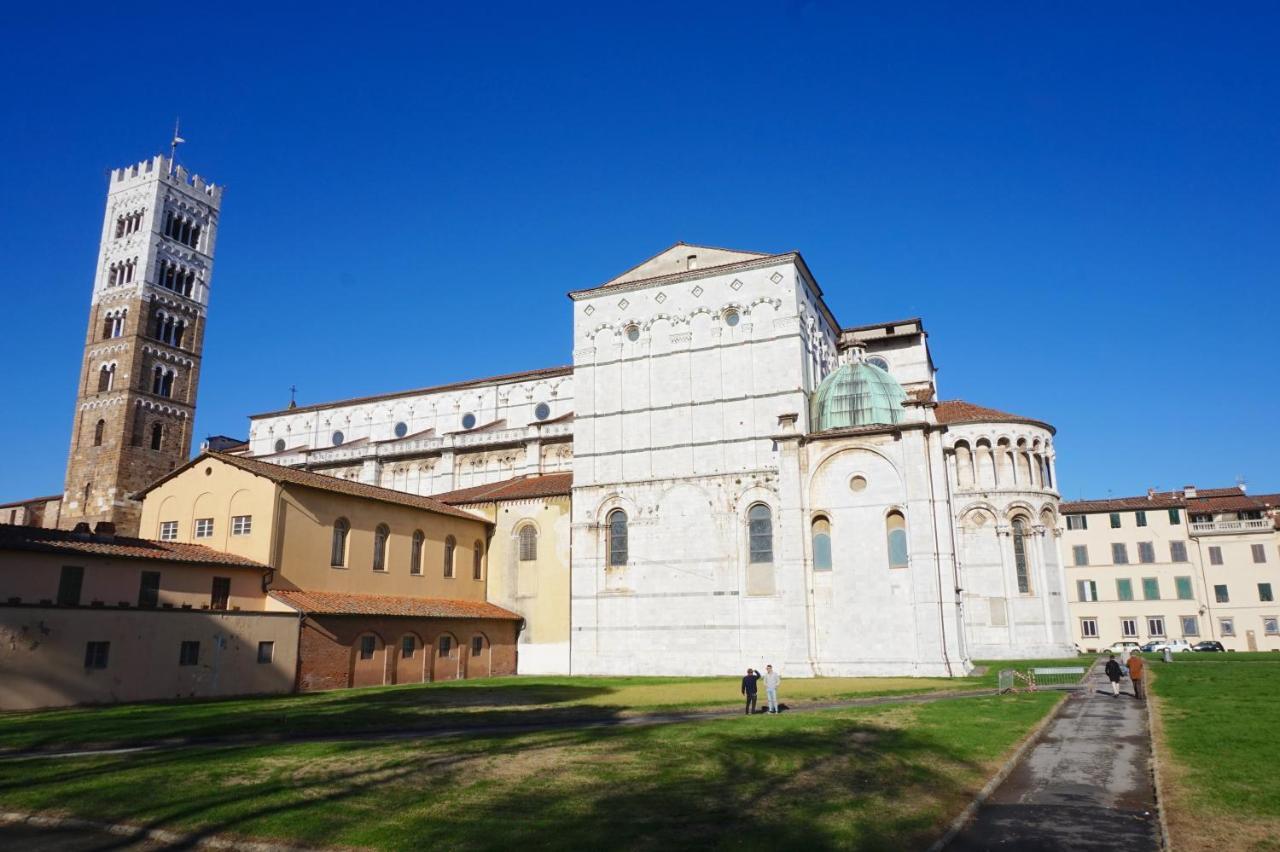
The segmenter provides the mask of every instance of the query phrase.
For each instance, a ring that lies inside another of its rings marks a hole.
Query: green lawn
[[[186,831],[227,833],[299,843],[391,849],[629,848],[875,849],[896,850],[926,847],[978,789],[1001,759],[1061,697],[1031,694],[715,720],[635,728],[564,728],[549,731],[382,742],[327,742],[188,748],[89,758],[0,760],[0,805],[9,810],[69,813]]]
[[[1196,848],[1230,835],[1233,848],[1280,850],[1280,786],[1275,779],[1280,754],[1280,655],[1258,654],[1176,654],[1174,663],[1151,662],[1152,686],[1158,712],[1158,743],[1166,764],[1161,780],[1167,787],[1166,802],[1175,848]]]

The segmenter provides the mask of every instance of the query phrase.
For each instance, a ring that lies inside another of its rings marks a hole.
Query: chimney
[[[1184,498],[1189,499],[1197,497],[1197,490],[1195,485],[1186,485],[1183,490]]]
[[[93,532],[95,536],[103,538],[107,540],[114,540],[116,532],[114,523],[107,521],[100,521],[95,524]]]
[[[1156,494],[1156,488],[1148,488],[1147,495],[1148,500],[1153,500]]]

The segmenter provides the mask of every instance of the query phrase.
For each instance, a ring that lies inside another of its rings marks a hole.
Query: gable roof
[[[694,269],[709,268],[769,256],[769,253],[739,250],[687,243],[679,241],[674,244],[628,269],[600,285],[602,287],[680,272],[691,271],[686,267],[679,264],[686,264],[690,248],[709,254],[704,259],[712,261],[704,267],[701,263]]]
[[[1240,511],[1252,511],[1267,512],[1280,508],[1280,495],[1272,494],[1250,495],[1238,487],[1197,489],[1194,497],[1188,497],[1183,489],[1160,492],[1153,491],[1149,495],[1063,502],[1059,505],[1062,513],[1081,514],[1171,508],[1184,508],[1190,513],[1206,513]]]
[[[341,592],[300,590],[270,590],[270,596],[303,613],[337,615],[368,615],[414,617],[523,620],[523,616],[486,601],[472,601],[456,599],[364,594]]]
[[[91,555],[127,559],[142,559],[224,567],[231,566],[267,570],[269,566],[234,554],[226,553],[200,545],[142,539],[122,536],[104,536],[63,530],[4,524],[0,524],[0,550],[12,550],[69,555]]]
[[[595,286],[569,292],[569,298],[575,299],[608,291],[637,289],[665,282],[713,276],[735,270],[754,268],[791,260],[803,266],[803,261],[798,252],[792,251],[778,254],[732,253],[738,255],[735,260],[725,256],[726,262],[686,269],[664,269],[660,266],[647,266],[656,258],[660,258],[675,250],[674,246],[619,277]],[[832,316],[827,317],[834,328],[840,328]],[[820,297],[821,292],[814,281],[815,289]]]
[[[572,489],[572,472],[567,472],[520,477],[435,495],[435,499],[453,505],[469,504],[522,499],[534,499],[542,497],[569,495]]]
[[[939,401],[933,410],[938,423],[947,425],[971,423],[1005,422],[1030,424],[1046,429],[1052,434],[1056,434],[1056,428],[1043,421],[978,405],[962,400]]]
[[[433,498],[355,482],[306,470],[278,465],[248,457],[206,451],[195,459],[152,483],[133,497],[139,499],[162,484],[196,466],[206,459],[213,459],[280,484],[287,484],[420,509],[483,523],[489,522],[472,514],[445,504]]]

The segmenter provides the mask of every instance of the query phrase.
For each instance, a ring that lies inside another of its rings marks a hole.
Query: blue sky
[[[944,396],[1046,419],[1058,427],[1059,478],[1067,498],[1248,479],[1252,491],[1280,491],[1280,463],[1270,435],[1280,418],[1274,360],[1280,251],[1280,8],[1273,4],[879,4],[810,3],[685,4],[417,4],[398,9],[343,6],[138,7],[10,14],[0,68],[0,145],[6,170],[0,232],[7,323],[0,344],[6,417],[0,417],[0,501],[61,491],[108,170],[164,150],[175,114],[183,118],[185,164],[226,186],[195,432],[245,435],[248,414],[284,406],[295,383],[302,404],[570,362],[570,290],[597,283],[678,240],[762,251],[801,250],[845,326],[923,315]]]

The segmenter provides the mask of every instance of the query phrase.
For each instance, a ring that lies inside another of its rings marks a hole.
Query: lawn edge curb
[[[1166,801],[1166,791],[1161,779],[1162,762],[1159,739],[1156,734],[1156,713],[1155,704],[1163,699],[1159,699],[1152,687],[1157,676],[1149,679],[1147,690],[1146,710],[1150,745],[1150,766],[1155,796],[1157,823],[1159,828],[1161,848],[1165,852],[1171,852],[1172,846],[1167,820]],[[1163,719],[1160,718],[1160,730],[1163,731]]]
[[[234,839],[216,834],[205,836],[198,834],[188,834],[162,829],[149,829],[139,825],[127,823],[106,823],[75,817],[54,816],[39,813],[7,812],[0,811],[0,825],[24,825],[42,829],[92,831],[135,840],[150,840],[169,845],[206,849],[229,850],[233,852],[312,852],[316,847],[304,847],[260,841]]]
[[[974,817],[978,810],[1012,772],[1022,758],[1039,740],[1045,730],[1058,716],[1071,698],[1071,693],[1065,691],[1051,711],[1038,722],[1004,763],[979,791],[972,800],[952,821],[944,834],[929,847],[926,852],[940,852],[946,848]]]

